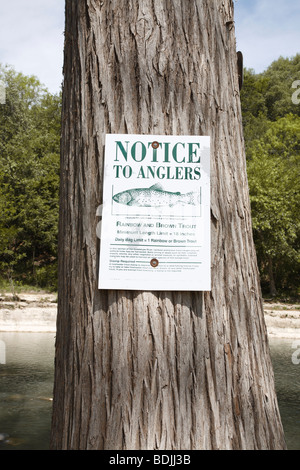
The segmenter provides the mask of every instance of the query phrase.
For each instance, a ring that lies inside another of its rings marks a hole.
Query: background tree
[[[42,86],[37,78],[25,76],[8,67],[0,67],[0,77],[6,85],[6,103],[0,106],[0,195],[1,212],[0,216],[1,252],[0,271],[2,278],[8,277],[11,282],[16,281],[53,287],[56,283],[56,271],[58,207],[59,161],[61,97],[49,93]]]
[[[55,379],[51,449],[279,449],[285,446],[277,404],[262,305],[256,259],[253,243],[240,106],[232,0],[194,0],[186,2],[159,0],[100,2],[91,0],[66,0],[65,50],[62,131],[59,248],[59,292]],[[96,209],[102,201],[104,141],[106,133],[175,134],[210,135],[212,139],[212,292],[174,292],[102,291],[97,288],[99,244],[96,235]]]
[[[268,112],[267,115],[270,120],[273,121],[290,113],[300,116],[300,107],[294,104],[291,98],[292,93],[296,90],[291,88],[294,81],[299,80],[300,60],[300,54],[298,54],[291,58],[285,58],[281,57],[272,63],[262,75],[267,79],[268,83],[266,90],[265,99]]]
[[[299,129],[300,122],[299,112],[300,106],[296,106],[292,101],[292,85],[299,75],[300,54],[288,59],[280,58],[276,61],[262,74],[255,74],[252,70],[245,71],[245,81],[241,96],[248,171],[255,244],[257,253],[264,294],[299,297],[300,261],[299,242],[300,238],[299,197],[300,190],[299,171]]]

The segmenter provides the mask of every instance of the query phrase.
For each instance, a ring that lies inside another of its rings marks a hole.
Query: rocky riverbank
[[[10,332],[55,332],[56,330],[57,302],[56,304],[57,295],[43,292],[37,293],[22,293],[14,296],[11,294],[4,294],[0,295],[0,331]]]
[[[0,294],[0,331],[44,332],[56,332],[57,299],[57,295],[43,292],[30,292],[28,293],[21,293],[14,297],[10,294]],[[300,338],[300,305],[287,304],[264,302],[265,317],[268,333],[270,337],[292,338]]]
[[[268,332],[269,336],[272,337],[300,339],[300,305],[298,304],[273,303],[265,302],[264,305],[265,319]]]

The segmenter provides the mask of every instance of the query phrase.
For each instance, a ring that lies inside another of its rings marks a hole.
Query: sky
[[[62,80],[64,29],[64,0],[0,0],[0,64],[13,66],[16,71],[28,75],[35,75],[48,89],[52,94],[60,91]],[[243,52],[245,67],[254,69],[257,74],[261,72],[280,56],[291,57],[300,51],[300,0],[235,0],[235,23],[237,43],[237,49]]]

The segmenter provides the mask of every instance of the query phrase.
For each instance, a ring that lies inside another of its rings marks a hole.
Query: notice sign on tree
[[[193,136],[126,135],[107,134],[106,139],[102,223],[100,257],[99,289],[136,290],[146,290],[207,291],[211,289],[210,268],[210,137]]]

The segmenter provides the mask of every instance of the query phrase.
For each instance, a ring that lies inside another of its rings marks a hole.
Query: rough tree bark
[[[51,443],[51,449],[281,449],[285,446],[275,391],[253,242],[242,127],[232,0],[66,0],[66,19],[62,133],[59,256],[59,294],[54,398]],[[210,135],[212,146],[211,168],[212,172],[211,217],[212,243],[212,292],[171,292],[103,291],[97,289],[99,242],[96,236],[96,210],[102,200],[104,142],[106,133]]]

